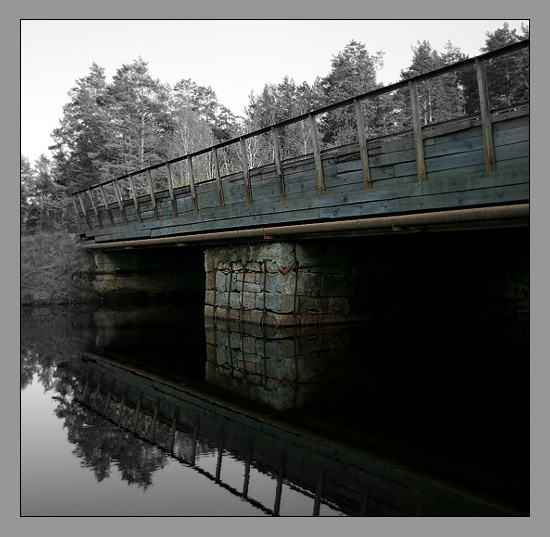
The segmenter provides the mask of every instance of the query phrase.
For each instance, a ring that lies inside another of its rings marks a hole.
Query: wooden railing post
[[[276,173],[278,182],[280,201],[284,201],[286,198],[285,182],[282,167],[280,152],[279,135],[279,131],[277,126],[271,126],[271,132],[274,150],[274,157],[276,169]]]
[[[198,214],[199,211],[198,206],[196,190],[194,179],[194,174],[193,170],[192,157],[188,155],[189,181],[192,201],[192,205],[194,214]]]
[[[112,212],[109,206],[109,205],[104,188],[102,184],[99,185],[100,192],[101,192],[105,207],[109,217],[109,219],[112,225],[114,225],[115,224]]]
[[[308,116],[310,125],[314,156],[315,168],[319,195],[325,195],[326,191],[323,172],[322,162],[319,145],[318,136],[317,125],[315,117],[311,112]]]
[[[153,211],[155,220],[158,220],[159,218],[158,210],[153,186],[152,174],[150,169],[148,169],[148,183]]]
[[[103,228],[103,223],[94,199],[92,193],[92,188],[88,188],[87,191],[90,198],[93,210],[96,216],[97,221],[99,226]]]
[[[485,64],[482,59],[476,58],[475,60],[476,74],[478,86],[483,137],[484,143],[484,148],[486,167],[487,172],[495,171],[496,167],[496,162],[494,145],[491,121],[490,112],[489,96],[488,91]]]
[[[212,147],[212,152],[216,182],[218,198],[219,206],[221,210],[225,209],[225,204],[223,191],[223,187],[221,181],[221,177],[220,173],[218,155],[216,147]]]
[[[142,218],[139,206],[139,204],[134,178],[134,176],[130,175],[129,176],[131,189],[134,202],[134,205],[136,212],[138,223],[142,223]]]
[[[81,196],[81,192],[77,193],[77,196],[82,209],[85,220],[89,228],[89,229],[93,229],[93,228],[90,221]]]
[[[354,104],[358,134],[360,154],[363,176],[363,180],[364,188],[372,188],[372,182],[369,163],[368,152],[366,141],[364,119],[361,107],[361,101],[355,98]]]
[[[128,222],[126,213],[122,199],[121,193],[118,185],[118,181],[116,178],[113,182],[113,184],[117,201],[121,215],[125,224],[129,223]]]
[[[246,153],[246,144],[245,140],[242,136],[240,139],[240,143],[242,155],[242,163],[244,180],[245,186],[245,190],[247,201],[248,206],[253,206],[253,198],[250,178],[248,165]]]
[[[71,197],[75,210],[76,215],[78,218],[78,225],[81,226],[83,222],[83,217],[80,213],[76,201],[74,193]]]
[[[416,158],[418,182],[422,182],[426,181],[426,172],[423,142],[423,140],[419,106],[417,82],[409,81],[409,87],[411,104],[411,108]]]
[[[248,492],[250,479],[250,470],[252,457],[253,447],[253,441],[251,437],[248,442],[247,450],[245,458],[245,470],[243,486],[242,495],[245,500],[248,496]]]
[[[167,179],[170,198],[171,203],[172,215],[175,219],[178,215],[177,210],[177,203],[175,199],[174,192],[172,176],[171,171],[171,167],[169,163],[166,163],[167,173]]]

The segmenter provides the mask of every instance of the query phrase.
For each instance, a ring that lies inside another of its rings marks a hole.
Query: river
[[[524,516],[529,515],[529,314],[467,319],[412,319],[284,330],[204,321],[200,302],[180,306],[156,305],[110,308],[24,308],[21,315],[21,516],[426,516],[439,515]]]

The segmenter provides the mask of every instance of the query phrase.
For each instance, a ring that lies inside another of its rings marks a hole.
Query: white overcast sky
[[[384,68],[379,74],[378,81],[387,84],[397,81],[401,69],[407,68],[412,59],[411,47],[426,39],[437,50],[443,53],[445,43],[449,41],[471,57],[479,54],[485,43],[486,32],[492,32],[507,22],[520,33],[521,22],[528,24],[529,20],[455,20],[231,20],[43,20],[21,20],[21,153],[33,163],[43,153],[50,157],[47,147],[52,144],[51,133],[59,124],[63,106],[69,99],[67,94],[77,79],[87,76],[93,62],[104,68],[108,82],[122,64],[129,64],[140,56],[147,62],[151,76],[171,85],[184,78],[189,78],[200,85],[213,87],[220,103],[231,109],[234,114],[241,115],[251,92],[258,93],[265,83],[280,83],[286,74],[298,84],[305,81],[311,84],[317,76],[325,76],[330,70],[330,60],[352,40],[362,42],[370,53],[384,52]]]

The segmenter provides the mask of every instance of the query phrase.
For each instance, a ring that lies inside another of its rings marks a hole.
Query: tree
[[[319,106],[320,98],[317,86],[310,86],[305,82],[298,86],[293,80],[286,75],[280,84],[266,84],[260,93],[256,97],[252,92],[249,97],[249,105],[245,110],[245,127],[248,132],[269,127],[286,120],[302,115]],[[302,121],[286,126],[278,131],[281,155],[283,159],[306,153],[311,150],[311,141],[308,124]],[[270,133],[254,141],[255,146],[249,157],[258,162],[273,162],[273,144]]]
[[[488,83],[490,104],[492,108],[502,107],[528,100],[530,88],[529,77],[529,49],[519,51],[489,60],[486,67]],[[510,30],[509,25],[505,22],[502,28],[486,33],[486,45],[482,49],[483,53],[496,50],[525,39],[529,39],[529,28],[522,24],[522,35],[518,36],[515,29]]]
[[[218,102],[216,94],[209,85],[208,87],[198,85],[190,79],[181,79],[174,87],[172,93],[176,109],[183,109],[195,113],[200,120],[206,122],[210,128],[214,137],[217,142],[225,141],[231,138],[235,133],[237,119],[228,108],[222,105]]]
[[[485,61],[489,98],[490,109],[505,107],[525,101],[529,99],[529,50],[525,49],[520,51]],[[522,24],[522,35],[518,36],[515,30],[510,30],[508,23],[504,23],[503,27],[492,32],[487,32],[485,46],[481,48],[481,54],[494,51],[529,37],[529,28]],[[465,104],[465,110],[467,114],[474,114],[479,113],[479,92],[476,74],[473,68],[461,74],[459,78],[463,89]]]
[[[20,223],[22,231],[26,223],[30,206],[30,199],[33,193],[34,187],[34,171],[31,166],[29,159],[21,155],[20,158]]]
[[[70,90],[69,95],[71,99],[63,108],[63,116],[60,122],[60,126],[53,131],[52,136],[55,143],[51,148],[56,168],[56,179],[59,184],[76,188],[82,188],[98,182],[102,179],[101,164],[107,159],[106,150],[106,144],[111,128],[109,115],[106,106],[107,88],[103,69],[93,63],[89,75],[76,81],[76,86]]]
[[[443,121],[462,114],[463,108],[463,97],[456,73],[450,73],[423,81],[418,83],[420,117],[423,124]],[[406,80],[424,74],[464,58],[461,52],[448,41],[446,45],[446,52],[442,55],[433,49],[429,41],[424,40],[423,42],[418,41],[416,47],[412,47],[413,53],[413,59],[411,64],[408,68],[401,71],[401,79]],[[408,95],[403,98],[405,115],[410,118],[411,110],[410,99]]]
[[[108,110],[110,127],[104,147],[105,151],[101,166],[103,176],[112,178],[124,175],[133,170],[144,168],[154,163],[169,159],[168,148],[174,132],[174,127],[169,108],[169,88],[151,77],[148,71],[147,62],[140,58],[129,64],[125,64],[117,70],[112,82],[107,89],[106,103]]]
[[[25,225],[26,230],[32,233],[54,231],[63,225],[68,202],[64,187],[55,181],[53,175],[52,163],[46,156],[42,154],[35,164],[35,168],[32,180],[32,185],[29,189],[27,198],[28,208],[26,212]],[[25,163],[25,172],[27,176],[29,172]]]
[[[199,86],[190,79],[182,79],[173,87],[170,104],[171,113],[174,124],[174,132],[171,151],[174,157],[187,154],[207,148],[216,143],[230,139],[236,132],[236,117],[225,107],[218,102],[216,94],[211,87]],[[209,178],[213,177],[213,165],[210,155],[197,158],[194,164],[194,171],[200,179],[202,177]],[[182,166],[180,169],[182,185],[186,183],[186,179]]]
[[[383,65],[383,53],[379,51],[374,55],[369,54],[364,45],[353,40],[331,60],[331,72],[324,78],[320,80],[324,104],[331,104],[378,88],[382,85],[377,82],[377,72]],[[326,144],[341,142],[357,131],[354,109],[351,107],[341,108],[328,113],[322,118],[320,127],[322,139]],[[368,108],[366,112],[368,121],[373,113],[372,109]]]

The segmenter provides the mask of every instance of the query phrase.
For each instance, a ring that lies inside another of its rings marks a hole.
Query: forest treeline
[[[297,83],[287,76],[279,84],[266,84],[259,94],[251,93],[243,116],[236,116],[219,101],[214,90],[183,78],[172,87],[150,76],[147,62],[141,58],[119,68],[111,82],[107,82],[103,68],[93,63],[87,76],[77,80],[64,107],[60,125],[52,131],[51,160],[43,154],[34,164],[21,154],[21,233],[25,235],[56,231],[77,231],[77,222],[69,192],[226,141],[248,132],[263,128],[332,103],[382,87],[376,77],[383,64],[383,52],[369,53],[361,42],[352,41],[333,58],[328,76],[316,78],[313,84]],[[420,83],[419,92],[422,120],[425,124],[476,112],[478,104],[476,76],[473,68]],[[504,62],[492,61],[488,67],[491,107],[496,108],[529,99],[529,52],[524,49]],[[369,136],[384,135],[407,127],[410,106],[407,94],[397,91],[381,95],[363,107]],[[412,46],[413,57],[410,65],[400,72],[403,80],[467,58],[459,49],[448,42],[443,52],[436,51],[427,40]],[[319,122],[319,134],[324,148],[352,141],[356,129],[353,110],[339,109],[322,117]],[[309,133],[305,122],[288,125],[281,133],[281,150],[283,158],[311,151]],[[480,53],[492,51],[529,37],[529,29],[523,25],[519,34],[505,23],[502,28],[486,33],[486,42]],[[246,147],[248,163],[253,167],[270,160],[270,150],[258,136]],[[239,169],[240,156],[236,150],[222,152],[220,165],[224,174]],[[206,161],[199,173],[212,174]],[[186,182],[182,172],[181,184]]]

